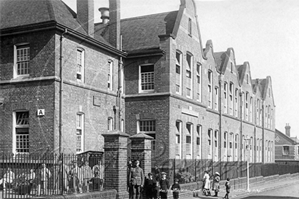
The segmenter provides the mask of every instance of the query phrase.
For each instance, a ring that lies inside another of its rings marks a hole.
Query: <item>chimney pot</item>
[[[107,24],[109,21],[109,8],[106,7],[102,7],[98,9],[100,11],[101,15],[102,22],[103,24]]]
[[[286,135],[290,137],[290,130],[291,128],[288,123],[287,123],[285,127],[286,133]]]

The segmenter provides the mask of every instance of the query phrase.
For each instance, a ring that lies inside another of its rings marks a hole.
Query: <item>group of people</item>
[[[203,193],[204,195],[209,196],[211,195],[210,190],[212,188],[212,189],[215,193],[214,197],[218,197],[218,195],[220,188],[220,176],[219,172],[215,172],[215,174],[213,176],[213,182],[212,187],[211,186],[210,175],[209,177],[208,171],[205,171],[203,178],[203,188],[202,186]],[[224,199],[229,199],[230,188],[231,188],[230,184],[230,180],[228,177],[225,183],[226,195],[225,194]]]
[[[30,169],[29,173],[24,172],[19,175],[15,175],[11,168],[7,168],[7,170],[4,174],[2,179],[0,179],[0,183],[5,191],[8,185],[13,188],[22,194],[26,194],[30,195],[33,187],[36,186],[36,195],[49,195],[50,193],[48,188],[49,182],[53,175],[54,184],[53,191],[55,192],[59,191],[63,193],[76,192],[83,192],[82,188],[86,186],[86,191],[89,192],[90,184],[93,190],[103,190],[104,174],[104,167],[100,160],[91,169],[87,160],[82,166],[78,166],[77,162],[73,161],[70,165],[62,164],[62,160],[59,160],[57,165],[50,169],[54,172],[54,176],[44,162],[39,169]]]
[[[145,176],[142,168],[140,168],[140,161],[136,160],[133,167],[131,161],[129,162],[128,169],[128,184],[129,198],[132,199],[138,199],[142,198],[142,195],[144,195],[146,199],[159,199],[157,198],[166,199],[168,196],[168,191],[171,190],[173,191],[173,197],[174,199],[178,199],[179,197],[180,186],[178,182],[178,179],[175,179],[174,185],[170,186],[170,185],[165,172],[160,172],[160,171],[157,166],[155,167],[154,174],[152,173],[148,173],[148,177],[146,178]]]

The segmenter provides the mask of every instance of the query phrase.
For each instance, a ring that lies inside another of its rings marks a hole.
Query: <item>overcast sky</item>
[[[291,136],[299,136],[299,40],[299,0],[294,0],[195,0],[197,8],[200,30],[202,38],[203,48],[208,40],[212,40],[215,52],[225,51],[231,46],[234,50],[237,64],[241,64],[246,61],[250,62],[251,78],[264,78],[270,75],[272,79],[273,92],[276,108],[275,128],[285,133],[285,126],[288,122],[291,127]],[[180,0],[121,0],[121,18],[125,18],[156,13],[175,10],[179,10]],[[100,14],[98,10],[99,7],[108,7],[108,0],[95,0],[95,22],[100,22]],[[63,0],[67,4],[76,12],[76,0]]]

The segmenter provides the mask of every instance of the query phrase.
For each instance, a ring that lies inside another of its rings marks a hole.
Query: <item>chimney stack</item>
[[[290,130],[291,128],[288,123],[287,123],[285,127],[286,133],[286,135],[290,137]]]
[[[118,49],[120,49],[120,0],[109,0],[109,39],[109,43],[111,44]]]
[[[106,7],[102,7],[98,9],[100,11],[101,15],[102,22],[103,24],[107,24],[109,21],[109,8]]]
[[[94,0],[77,0],[77,19],[80,23],[89,36],[94,37]]]

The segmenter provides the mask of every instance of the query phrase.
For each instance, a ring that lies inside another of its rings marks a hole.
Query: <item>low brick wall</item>
[[[78,194],[63,195],[47,196],[43,197],[42,199],[77,199],[91,199],[95,198],[100,199],[115,199],[117,196],[117,191],[115,190],[108,190],[104,191],[98,192],[93,192]]]

